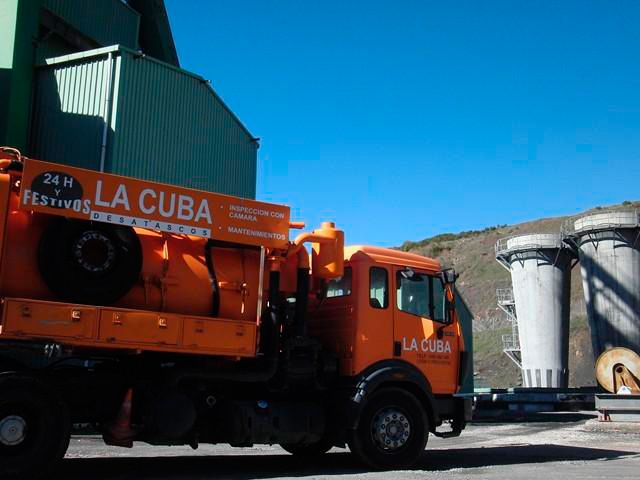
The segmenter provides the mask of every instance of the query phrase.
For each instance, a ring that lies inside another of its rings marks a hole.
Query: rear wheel
[[[297,443],[299,444],[281,444],[280,446],[286,451],[295,456],[308,458],[320,456],[328,452],[333,446],[329,440],[321,439],[319,441],[307,444]]]
[[[404,468],[412,466],[423,452],[427,443],[429,427],[426,412],[414,395],[400,388],[387,388],[373,393],[363,409],[357,429],[351,432],[349,442],[349,448],[360,460],[369,466],[378,469]]]
[[[70,435],[70,423],[67,408],[55,394],[35,379],[22,376],[8,376],[0,381],[0,479],[34,479],[51,470],[64,456],[68,447]]]

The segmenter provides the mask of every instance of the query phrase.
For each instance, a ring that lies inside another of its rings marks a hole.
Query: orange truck
[[[344,234],[330,222],[290,240],[290,229],[305,226],[291,220],[289,207],[192,190],[25,158],[11,148],[2,148],[0,162],[0,478],[34,478],[51,469],[65,454],[73,425],[92,424],[109,444],[130,448],[135,440],[157,445],[192,445],[221,442],[244,448],[256,444],[278,444],[296,456],[322,455],[333,447],[348,448],[371,468],[400,468],[412,465],[423,451],[430,433],[439,436],[459,436],[470,416],[470,402],[457,394],[467,361],[454,298],[455,273],[429,258],[385,248],[362,246],[344,247]]]

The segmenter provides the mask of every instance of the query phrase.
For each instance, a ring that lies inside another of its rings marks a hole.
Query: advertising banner
[[[145,181],[57,164],[28,159],[25,162],[20,195],[20,208],[50,214],[140,228],[146,228],[169,233],[191,235],[243,244],[280,248],[286,247],[288,240],[290,209],[286,206],[262,202]]]

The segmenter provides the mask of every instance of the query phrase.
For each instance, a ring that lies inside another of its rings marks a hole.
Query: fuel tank
[[[138,228],[117,231],[126,228],[66,219],[66,225],[63,218],[18,209],[18,195],[13,193],[9,196],[0,277],[0,296],[8,297],[69,301],[76,303],[98,303],[82,299],[111,298],[100,290],[124,289],[118,297],[104,304],[126,308],[152,310],[192,315],[203,315],[242,320],[256,320],[258,313],[260,266],[261,253],[259,249],[229,244],[214,243],[199,237],[158,232],[153,230]],[[71,285],[82,285],[78,275],[86,275],[96,286],[93,296],[74,296]]]

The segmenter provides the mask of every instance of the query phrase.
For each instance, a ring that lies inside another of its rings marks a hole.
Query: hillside
[[[494,247],[498,239],[507,236],[532,233],[552,233],[559,232],[562,224],[571,217],[554,217],[536,220],[514,225],[498,225],[475,231],[466,231],[455,234],[446,233],[422,240],[405,242],[399,249],[440,259],[445,265],[454,267],[460,274],[458,287],[474,314],[474,349],[476,386],[506,387],[518,385],[520,380],[518,369],[502,352],[502,334],[510,333],[510,325],[505,316],[497,307],[495,293],[497,288],[510,286],[510,273],[495,260]],[[583,296],[579,267],[572,270],[571,299],[571,328],[569,362],[571,386],[593,385],[594,381],[592,372],[593,358]],[[607,210],[640,208],[640,201],[627,201],[620,205],[606,206]],[[597,207],[581,214],[594,213],[604,208]]]

